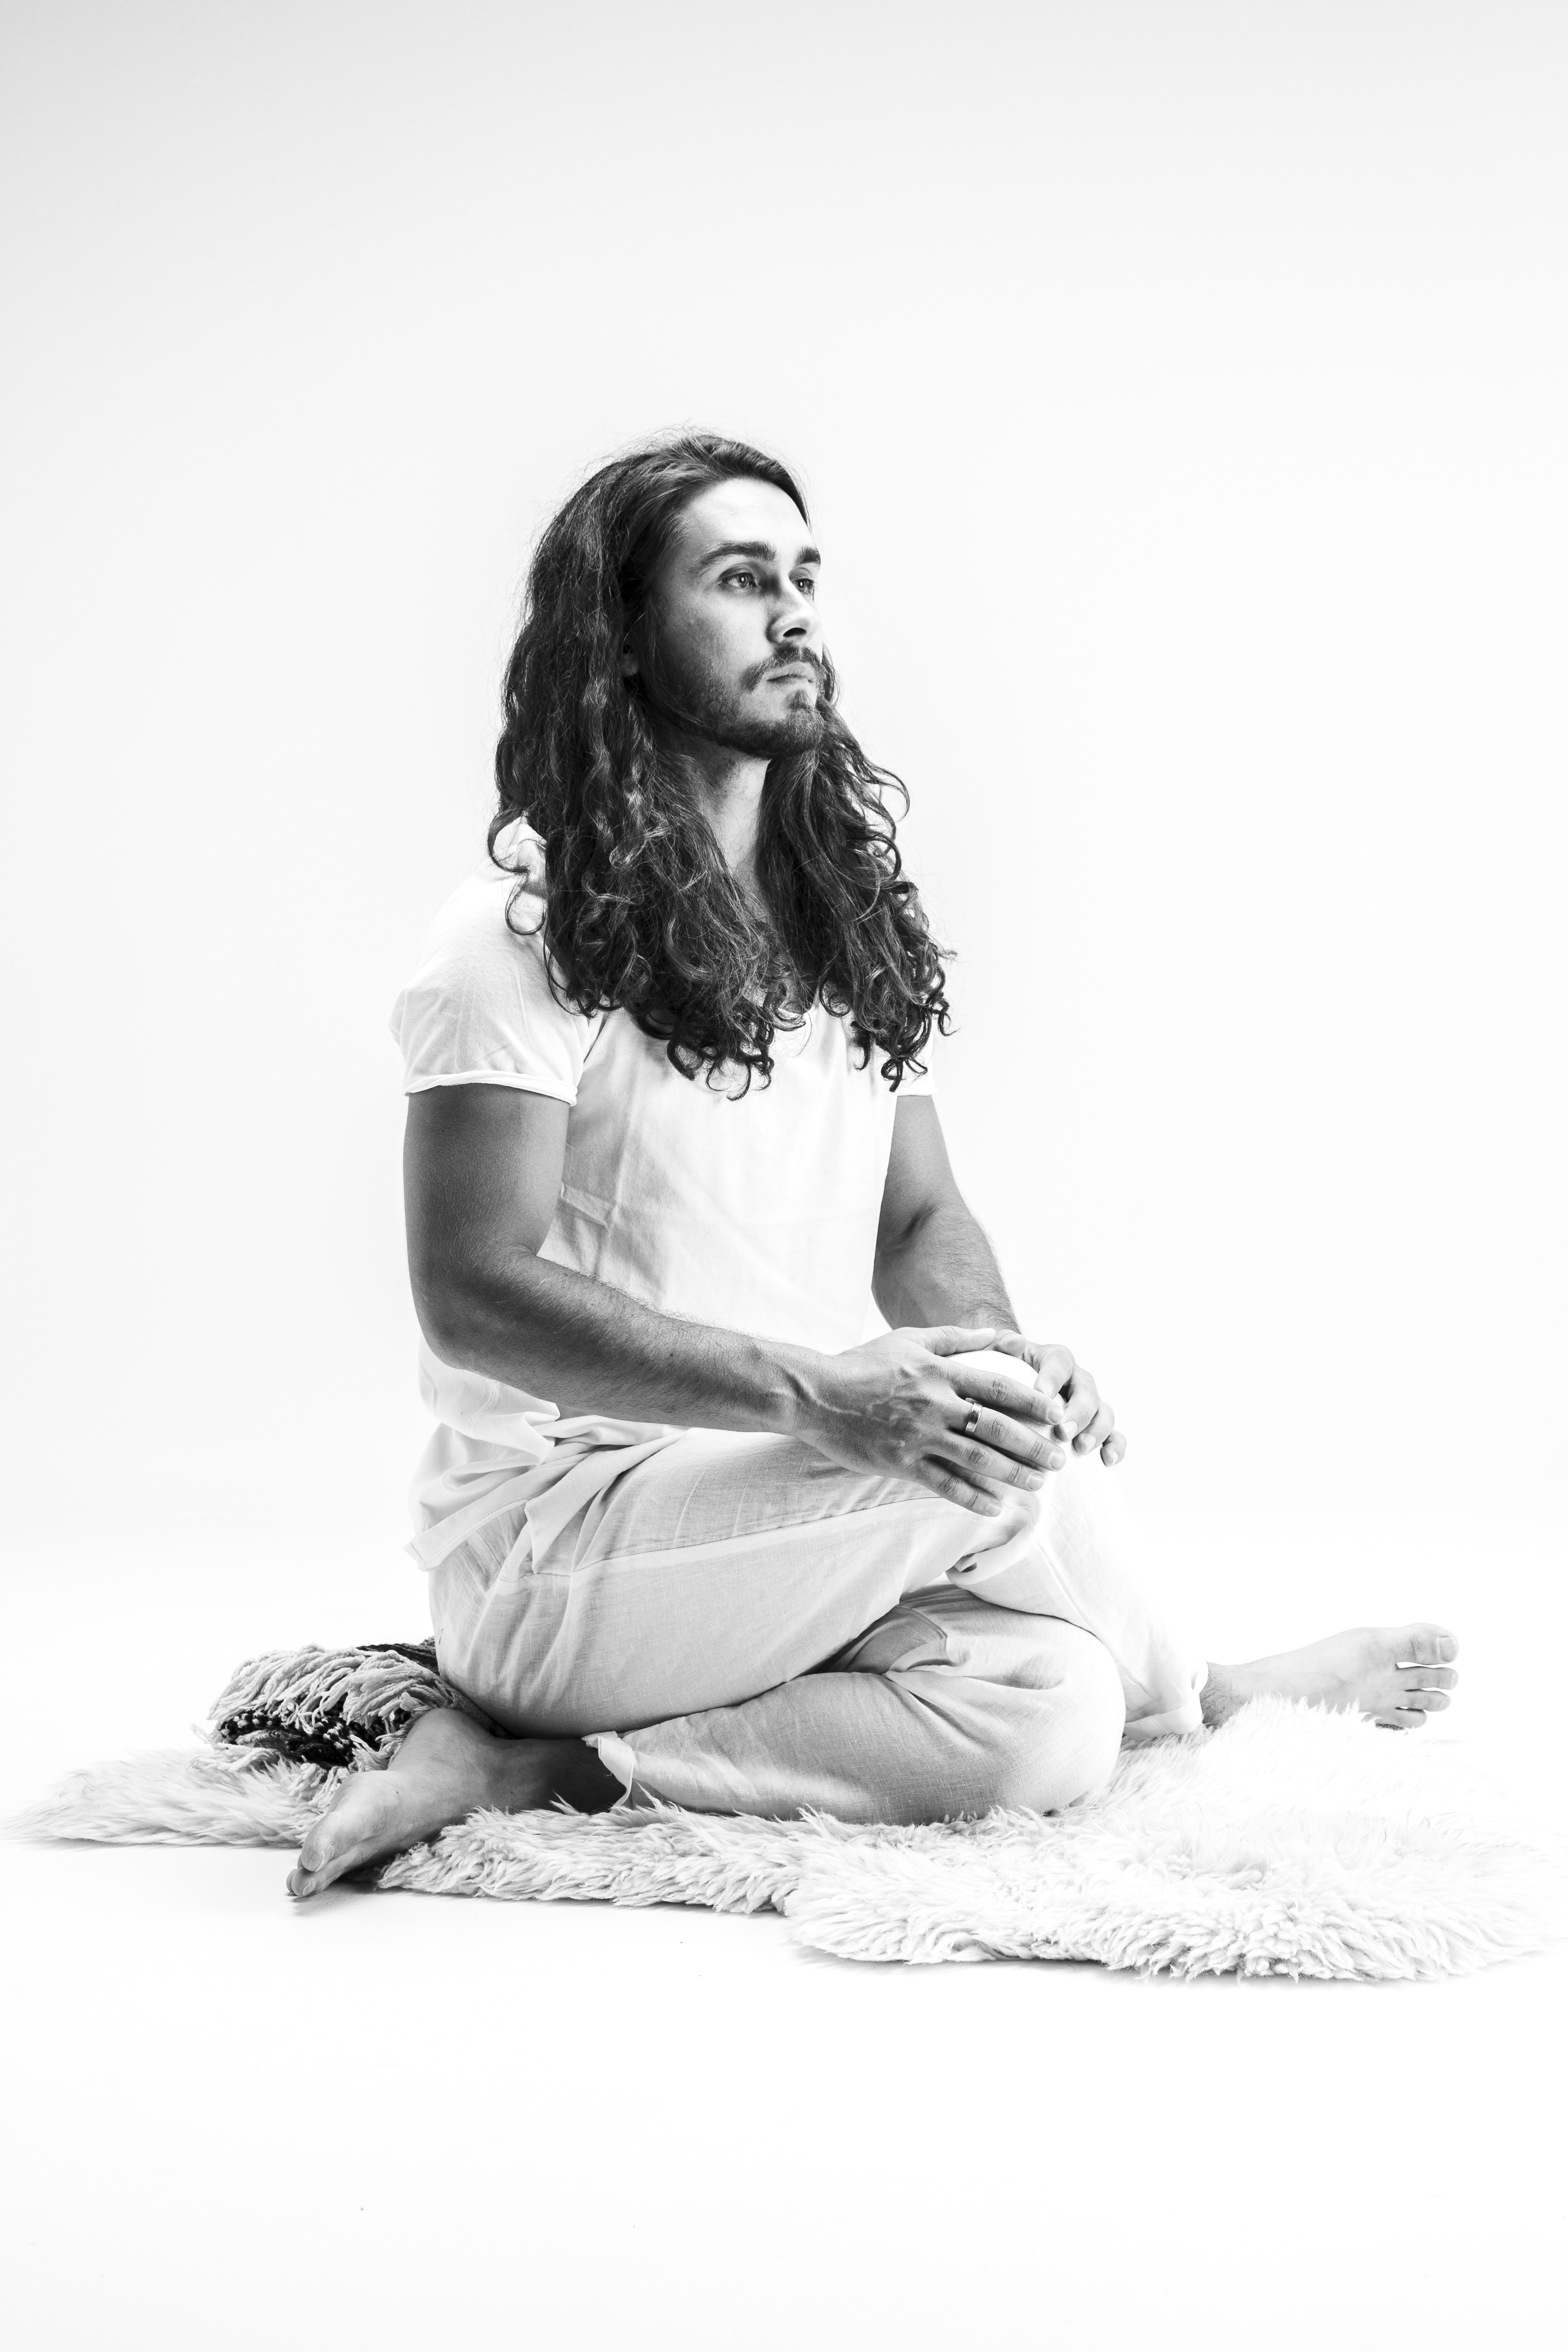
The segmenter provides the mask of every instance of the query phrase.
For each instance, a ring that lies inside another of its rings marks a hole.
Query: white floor
[[[658,2348],[1048,2344],[1076,2352],[1137,2347],[1506,2347],[1563,2343],[1563,1954],[1421,1988],[1149,1981],[1079,1967],[873,1968],[827,1961],[793,1948],[784,1921],[344,1893],[304,1910],[285,1900],[279,1853],[5,1847],[8,2193],[10,2341],[26,2352],[134,2347],[229,2352],[351,2340],[392,2352],[437,2342]],[[378,1534],[308,1553],[273,1537],[185,1534],[105,1556],[35,1549],[16,1589],[1,1803],[14,1805],[69,1763],[182,1739],[239,1654],[289,1641],[417,1633],[419,1590]],[[1523,1673],[1516,1608],[1558,1584],[1544,1537],[1447,1529],[1341,1531],[1327,1569],[1321,1530],[1273,1543],[1272,1601],[1255,1601],[1257,1529],[1237,1522],[1220,1536],[1168,1528],[1172,1575],[1257,1645],[1381,1613],[1446,1615],[1465,1634],[1465,1701],[1435,1736],[1463,1738],[1538,1803],[1557,1756],[1540,1620]]]

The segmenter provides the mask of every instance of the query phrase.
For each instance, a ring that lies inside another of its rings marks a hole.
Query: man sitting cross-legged
[[[1274,1691],[1411,1727],[1447,1702],[1455,1641],[1432,1624],[1352,1632],[1245,1667],[1207,1664],[1150,1605],[1109,1475],[1124,1444],[1089,1373],[1063,1348],[1023,1337],[991,1251],[954,1185],[921,1054],[948,1016],[942,961],[894,846],[888,789],[838,716],[816,597],[820,562],[799,488],[782,467],[743,446],[700,436],[647,448],[596,473],[544,531],[508,678],[491,866],[447,901],[394,1016],[407,1062],[406,1202],[424,1389],[438,1424],[415,1488],[416,1556],[427,1570],[440,1669],[503,1729],[493,1738],[454,1711],[422,1717],[386,1771],[353,1775],[306,1840],[289,1887],[302,1896],[484,1806],[603,1808],[627,1794],[713,1811],[919,1822],[1006,1805],[1051,1811],[1105,1785],[1121,1743],[1217,1723],[1253,1695]],[[861,1340],[872,1298],[892,1329]]]

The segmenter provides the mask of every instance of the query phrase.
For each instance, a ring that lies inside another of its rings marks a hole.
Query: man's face
[[[787,495],[768,483],[749,479],[726,481],[702,491],[683,509],[674,540],[651,584],[659,685],[680,726],[728,749],[768,759],[815,745],[824,730],[817,700],[822,671],[822,631],[815,602],[820,558],[799,511]],[[629,675],[638,660],[634,650],[626,656]]]

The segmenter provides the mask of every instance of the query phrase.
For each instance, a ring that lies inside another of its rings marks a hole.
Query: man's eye
[[[754,572],[748,571],[734,571],[724,575],[725,585],[739,584],[755,585],[756,578]]]
[[[815,598],[816,582],[813,575],[799,575],[796,580],[795,583],[800,592],[810,600]]]

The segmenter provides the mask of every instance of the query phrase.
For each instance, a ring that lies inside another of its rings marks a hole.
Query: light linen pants
[[[813,1808],[849,1822],[925,1822],[1006,1805],[1050,1811],[1105,1785],[1122,1741],[1198,1728],[1205,1662],[1164,1628],[1142,1595],[1115,1473],[1075,1455],[1035,1494],[1012,1489],[1001,1517],[979,1517],[907,1481],[849,1473],[787,1437],[693,1431],[625,1448],[558,1446],[522,1503],[468,1535],[430,1574],[437,1654],[443,1673],[513,1735],[584,1736],[631,1794],[702,1810],[787,1817]]]

